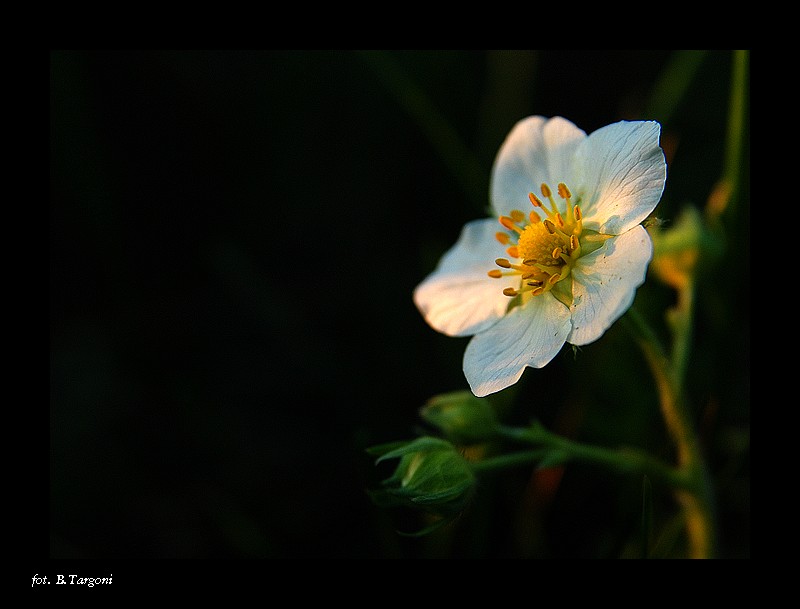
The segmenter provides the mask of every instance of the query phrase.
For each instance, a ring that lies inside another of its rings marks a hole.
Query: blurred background
[[[641,521],[642,483],[582,465],[537,472],[522,467],[483,481],[474,503],[455,525],[419,540],[395,533],[420,527],[420,515],[377,509],[366,495],[386,474],[364,450],[374,444],[411,438],[422,431],[418,410],[432,395],[467,388],[460,366],[467,339],[446,338],[428,327],[412,303],[411,292],[455,241],[464,222],[487,215],[489,171],[500,144],[517,119],[533,114],[565,116],[588,133],[623,118],[661,120],[670,176],[657,214],[669,227],[686,205],[703,208],[724,165],[733,52],[729,51],[579,51],[52,51],[50,58],[50,558],[627,558]],[[688,390],[717,487],[721,556],[749,558],[749,150],[746,146],[739,193],[723,217],[726,250],[699,286]],[[605,446],[634,445],[672,459],[650,373],[630,335],[617,323],[602,339],[574,353],[566,347],[545,370],[527,370],[504,413],[516,425],[536,417],[558,433]],[[653,490],[660,555],[681,555],[675,505],[670,494]],[[636,302],[658,324],[675,297],[667,287],[649,280]]]

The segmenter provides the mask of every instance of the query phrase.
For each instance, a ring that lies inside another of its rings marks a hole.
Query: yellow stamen
[[[523,229],[517,226],[511,218],[502,215],[499,219],[500,223],[507,229],[517,231],[515,232],[521,233]]]
[[[577,250],[579,246],[578,237],[577,239],[576,235],[571,235],[570,238],[570,250],[573,251]]]
[[[581,244],[595,236],[583,233],[581,209],[572,200],[573,194],[564,182],[558,182],[557,195],[566,202],[560,204],[563,209],[559,209],[549,186],[545,182],[540,185],[542,199],[532,192],[527,195],[532,207],[544,209],[544,213],[533,210],[527,214],[517,209],[510,211],[508,216],[500,216],[499,221],[505,229],[516,232],[518,236],[499,232],[495,235],[498,242],[504,245],[508,258],[496,258],[495,263],[501,268],[488,271],[488,276],[492,278],[515,276],[520,283],[503,289],[503,294],[510,297],[522,296],[527,297],[540,295],[551,290],[557,283],[570,277],[574,266],[581,254]],[[550,201],[546,207],[544,201]]]
[[[558,213],[558,209],[554,199],[553,200],[552,191],[546,183],[542,183],[541,188],[542,195],[547,198],[550,203],[550,211],[547,212],[550,217]]]

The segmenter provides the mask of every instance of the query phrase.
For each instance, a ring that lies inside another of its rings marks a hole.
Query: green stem
[[[476,462],[471,463],[473,471],[477,474],[482,474],[502,470],[521,465],[527,465],[541,460],[547,452],[543,450],[529,450],[486,458]]]
[[[734,202],[739,188],[739,180],[743,155],[746,112],[747,77],[749,65],[749,52],[745,50],[736,50],[733,55],[732,72],[732,81],[729,108],[727,142],[723,172],[723,178],[730,184],[732,204]]]
[[[498,433],[504,438],[527,443],[542,447],[539,451],[540,459],[546,454],[549,463],[584,462],[602,465],[620,473],[645,475],[674,488],[689,488],[689,481],[682,472],[670,467],[652,456],[642,451],[630,448],[626,448],[615,450],[579,443],[550,432],[540,425],[535,424],[529,428],[522,429],[513,427],[501,426]]]
[[[683,345],[675,351],[687,350],[671,361],[644,318],[632,307],[625,318],[632,329],[650,367],[657,385],[662,413],[669,433],[676,447],[678,467],[686,478],[688,485],[676,488],[676,498],[684,509],[690,544],[690,556],[696,558],[706,558],[715,556],[716,537],[713,490],[699,439],[689,410],[683,397],[682,384],[682,371],[676,370],[676,362],[683,368],[688,350],[688,338],[679,334],[684,325],[673,325],[677,333],[675,345]]]
[[[674,371],[674,391],[676,395],[682,395],[691,347],[694,304],[695,288],[694,278],[690,276],[678,291],[678,301],[675,307],[670,311],[671,315],[670,320],[673,332],[672,368]]]
[[[734,50],[732,57],[731,90],[729,99],[726,144],[721,178],[714,187],[709,197],[706,208],[706,214],[713,226],[724,212],[732,216],[733,210],[741,196],[742,167],[745,160],[745,151],[748,115],[747,110],[747,102],[749,63],[749,50]]]

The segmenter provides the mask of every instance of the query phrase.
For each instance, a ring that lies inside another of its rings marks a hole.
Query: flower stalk
[[[507,426],[498,426],[498,436],[504,439],[536,446],[535,450],[521,451],[488,458],[476,463],[472,463],[473,470],[477,473],[484,473],[519,465],[536,463],[541,467],[561,465],[570,462],[584,462],[603,466],[622,474],[632,474],[645,475],[670,487],[689,490],[692,484],[683,471],[671,467],[644,451],[631,448],[625,448],[614,450],[570,440],[549,431],[537,421],[526,428]]]
[[[524,465],[528,465],[539,462],[546,457],[547,451],[542,449],[519,451],[490,457],[471,463],[471,466],[474,472],[479,475],[501,471],[510,468]]]
[[[675,335],[675,346],[672,359],[668,357],[653,331],[635,308],[630,308],[626,318],[652,371],[658,390],[662,414],[669,433],[676,447],[678,469],[685,484],[675,487],[676,498],[684,511],[689,542],[689,556],[693,558],[710,558],[716,555],[716,531],[713,490],[706,463],[690,410],[687,406],[682,386],[690,323],[672,324]],[[684,294],[678,300],[676,315],[690,320],[690,311],[681,311],[680,307],[691,305],[692,299]]]

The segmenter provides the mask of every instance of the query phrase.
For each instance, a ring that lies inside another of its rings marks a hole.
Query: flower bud
[[[668,228],[649,225],[648,229],[653,239],[654,251],[651,267],[658,279],[676,289],[682,289],[698,271],[698,266],[702,260],[712,261],[720,256],[723,246],[720,237],[707,229],[702,217],[695,207],[686,206],[674,224]]]
[[[497,428],[497,421],[493,410],[486,399],[477,398],[469,391],[460,391],[433,396],[420,411],[421,418],[438,429],[446,438],[457,444],[475,444],[492,438]]]
[[[415,440],[387,446],[372,448],[371,453],[381,455],[375,463],[395,458],[400,460],[393,474],[382,483],[383,488],[371,493],[374,502],[384,507],[399,506],[422,508],[434,514],[444,517],[454,517],[464,509],[470,500],[475,483],[475,477],[469,464],[452,444],[444,440],[431,437],[422,437]]]

